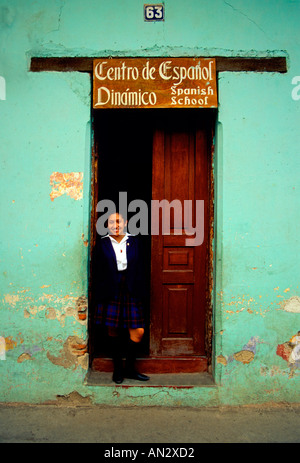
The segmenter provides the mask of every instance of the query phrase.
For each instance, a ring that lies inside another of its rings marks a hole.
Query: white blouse
[[[127,262],[126,247],[128,243],[127,242],[129,234],[125,232],[125,234],[121,241],[117,242],[112,236],[108,235],[104,238],[109,237],[110,239],[116,256],[117,268],[118,266],[118,271],[122,271],[126,269],[127,267]]]

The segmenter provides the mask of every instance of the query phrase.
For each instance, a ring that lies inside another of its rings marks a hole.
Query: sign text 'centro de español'
[[[112,108],[217,108],[217,97],[216,67],[214,58],[118,58],[95,59],[93,65],[93,109]]]

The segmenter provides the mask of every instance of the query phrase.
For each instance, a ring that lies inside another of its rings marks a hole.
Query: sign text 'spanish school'
[[[215,59],[207,58],[150,58],[110,59],[94,59],[93,74],[93,109],[113,108],[217,108],[217,92]]]

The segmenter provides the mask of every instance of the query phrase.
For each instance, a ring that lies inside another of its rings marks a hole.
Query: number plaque
[[[164,8],[164,4],[145,4],[144,7],[144,20],[148,22],[159,21],[164,21],[165,12]]]

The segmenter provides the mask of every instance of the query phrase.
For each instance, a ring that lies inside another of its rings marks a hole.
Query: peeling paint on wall
[[[236,360],[242,362],[243,364],[247,364],[253,361],[254,357],[256,353],[256,346],[259,341],[259,337],[251,337],[247,344],[243,346],[242,350],[234,354],[235,361]]]
[[[41,316],[41,312],[43,312],[46,319],[53,320],[58,320],[63,327],[67,317],[74,317],[76,321],[83,325],[86,325],[88,304],[86,296],[75,297],[68,295],[61,297],[57,297],[56,295],[44,294],[39,299],[39,301],[46,301],[51,304],[51,306],[47,304],[35,305],[29,305],[24,310],[24,318],[34,318],[37,316]],[[58,308],[54,308],[54,305],[58,305]]]
[[[277,346],[276,354],[282,358],[287,361],[291,369],[291,376],[295,370],[295,369],[300,368],[300,330],[298,333],[292,336],[290,340],[284,343]]]
[[[89,246],[88,245],[88,239],[85,240],[84,238],[85,238],[84,234],[82,234],[82,240],[85,247]]]
[[[7,351],[14,349],[18,344],[22,344],[24,341],[22,337],[20,332],[15,340],[12,336],[5,337],[6,348],[6,352]]]
[[[286,343],[280,344],[277,347],[276,354],[281,357],[285,360],[288,361],[289,358],[291,353],[292,349],[288,342],[284,342]]]
[[[220,364],[224,365],[225,367],[227,364],[227,360],[225,356],[221,355],[217,356],[217,363]]]
[[[8,294],[4,295],[4,301],[8,304],[13,306],[17,305],[16,304],[19,300],[19,295],[11,294]]]
[[[67,317],[74,317],[76,321],[85,326],[87,319],[88,301],[86,296],[82,296],[76,297],[71,295],[59,296],[55,294],[50,294],[44,293],[39,297],[35,299],[28,294],[29,289],[24,289],[15,294],[5,294],[2,301],[9,309],[22,308],[25,319],[33,319],[37,317],[41,318],[44,317],[50,320],[58,320],[63,327]]]
[[[20,350],[22,352],[19,356],[17,361],[19,362],[17,363],[22,363],[23,361],[30,360],[35,360],[34,353],[44,351],[44,348],[39,346],[40,345],[29,345],[31,346],[25,345],[23,344]]]
[[[254,353],[250,351],[244,350],[243,350],[234,354],[234,359],[244,364],[248,364],[253,361],[254,357]]]
[[[293,313],[300,313],[300,296],[293,296],[286,300],[286,294],[290,292],[292,288],[288,287],[282,290],[284,294],[278,294],[279,290],[279,286],[273,288],[276,294],[277,300],[270,302],[268,300],[267,305],[264,300],[263,295],[259,295],[256,299],[248,294],[240,296],[231,296],[231,301],[226,303],[224,301],[223,293],[220,293],[222,303],[224,306],[224,312],[227,316],[227,320],[231,316],[246,312],[250,314],[263,316],[263,318],[276,306],[278,306],[280,310],[284,310]]]
[[[300,313],[300,297],[296,296],[294,296],[292,297],[286,301],[285,300],[282,304],[282,307],[285,311],[295,313]]]
[[[47,358],[54,364],[60,366],[67,369],[71,368],[75,370],[79,366],[86,370],[88,369],[88,360],[87,343],[82,339],[76,336],[69,336],[65,342],[59,356],[53,356],[48,350],[47,354]]]
[[[65,194],[76,200],[79,200],[83,198],[83,172],[75,172],[67,173],[53,172],[50,177],[50,185],[52,189],[50,196],[52,202],[56,198]]]
[[[0,339],[0,360],[6,360],[6,343],[5,338],[1,336]]]
[[[291,338],[289,342],[292,348],[292,351],[289,360],[290,363],[294,364],[298,362],[300,363],[300,331],[298,331],[297,335],[295,335]]]
[[[254,360],[257,348],[257,344],[262,343],[262,341],[260,341],[258,337],[251,337],[249,341],[245,344],[241,350],[236,352],[228,357],[226,357],[223,355],[219,355],[217,358],[217,363],[226,366],[231,363],[235,360],[244,364],[248,364],[252,362]]]
[[[77,315],[79,320],[84,321],[87,319],[87,315],[88,301],[86,297],[84,296],[82,296],[78,298],[76,302],[76,307]]]
[[[21,363],[27,360],[33,360],[32,356],[28,353],[22,353],[18,358],[17,362],[20,363]]]
[[[58,404],[67,405],[77,406],[80,405],[80,406],[85,405],[92,405],[91,396],[83,396],[76,391],[74,391],[69,394],[65,395],[56,395],[57,399],[54,403]]]
[[[263,296],[259,296],[259,300],[255,300],[255,298],[248,295],[243,295],[241,296],[232,296],[231,298],[232,300],[226,304],[225,314],[232,315],[238,314],[244,312],[251,314],[258,315],[265,317],[267,312],[271,310],[268,308],[263,310],[263,305],[261,300]]]

